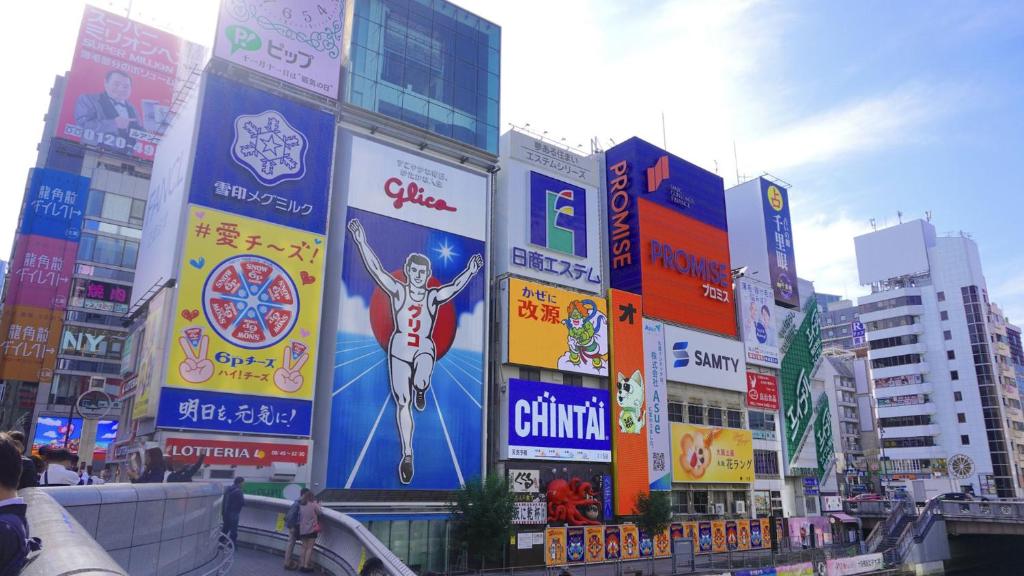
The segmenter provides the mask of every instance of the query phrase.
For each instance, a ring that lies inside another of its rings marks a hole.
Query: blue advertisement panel
[[[642,198],[691,217],[703,223],[726,232],[727,224],[723,182],[722,178],[637,137],[634,137],[606,151],[606,178],[608,193],[608,217],[610,252],[611,288],[642,294],[641,257],[643,250],[639,234],[638,199]]]
[[[295,436],[309,436],[313,402],[301,400],[164,387],[162,387],[156,426],[166,428],[201,430]]]
[[[776,303],[782,306],[797,308],[800,304],[797,283],[797,275],[788,197],[788,191],[784,187],[761,178],[762,199],[768,248],[770,277]]]
[[[196,148],[199,152],[194,162],[189,202],[324,235],[326,227],[335,123],[332,115],[212,74],[207,76]]]
[[[608,390],[583,388],[517,379],[513,378],[508,382],[508,458],[513,459],[529,459],[606,462],[611,462],[610,399]]]
[[[19,229],[19,233],[39,235],[61,240],[78,241],[88,198],[90,179],[76,174],[46,168],[34,168],[31,172],[29,187],[26,193],[24,209]]]
[[[581,187],[564,182],[537,172],[530,171],[530,243],[545,248],[571,256],[585,258],[587,254],[587,212],[586,191]]]

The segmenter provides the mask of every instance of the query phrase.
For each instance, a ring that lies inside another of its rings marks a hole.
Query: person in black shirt
[[[27,446],[24,433],[19,430],[14,430],[8,433],[11,439],[16,442],[22,455],[21,458],[21,475],[18,487],[20,489],[38,486],[38,472],[34,460],[25,455]]]

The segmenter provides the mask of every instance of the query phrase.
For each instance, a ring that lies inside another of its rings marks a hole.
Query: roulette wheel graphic
[[[212,269],[204,285],[202,296],[203,311],[212,329],[224,340],[245,349],[259,349],[273,346],[285,338],[292,330],[297,320],[300,304],[296,284],[283,268],[269,259],[251,255],[240,255],[226,259]]]

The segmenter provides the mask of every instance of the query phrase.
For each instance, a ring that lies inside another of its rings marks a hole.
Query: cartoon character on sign
[[[701,479],[711,465],[713,460],[711,448],[715,440],[721,433],[721,429],[714,429],[705,435],[697,431],[686,432],[680,440],[680,466],[690,479]]]
[[[567,329],[567,342],[568,350],[559,360],[559,366],[569,365],[573,367],[590,364],[596,371],[601,372],[607,360],[606,316],[600,312],[595,302],[589,299],[583,300],[573,300],[567,307],[567,317],[563,322]]]
[[[422,412],[426,406],[426,392],[430,385],[437,352],[433,339],[433,332],[439,309],[457,296],[483,267],[483,258],[478,253],[470,258],[465,269],[450,283],[442,286],[428,286],[431,277],[431,262],[424,254],[412,253],[407,256],[404,267],[404,281],[387,272],[368,243],[364,228],[358,219],[351,219],[347,225],[366,269],[370,275],[390,299],[393,329],[387,348],[389,359],[389,374],[392,396],[396,404],[396,416],[402,454],[398,469],[400,482],[408,485],[414,476],[412,441],[414,426],[411,407],[413,396],[416,409]]]
[[[624,433],[633,434],[640,434],[644,427],[645,419],[643,377],[640,371],[636,370],[628,380],[622,373],[618,373],[616,385],[616,399],[620,408],[619,421],[620,430]]]
[[[598,525],[602,523],[597,520],[600,504],[590,482],[584,482],[577,478],[573,478],[568,482],[564,479],[555,479],[548,483],[547,490],[548,523],[564,522],[570,525]]]

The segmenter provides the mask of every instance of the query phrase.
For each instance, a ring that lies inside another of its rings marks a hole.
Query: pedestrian
[[[129,470],[128,473],[132,483],[163,483],[166,469],[162,451],[159,447],[154,447],[146,450],[145,461],[145,465],[141,475],[136,471]]]
[[[243,490],[244,478],[240,477],[236,477],[232,485],[227,488],[223,497],[222,506],[222,523],[223,521],[222,533],[228,536],[231,540],[233,544],[237,547],[238,528],[240,513],[244,505],[244,497]]]
[[[200,454],[199,458],[193,465],[189,466],[184,463],[176,464],[168,463],[168,467],[172,470],[166,482],[192,482],[192,478],[199,470],[202,466],[205,458],[205,454]],[[177,470],[173,469],[177,466]]]
[[[295,570],[299,567],[299,563],[292,559],[295,544],[299,537],[299,522],[301,499],[310,491],[307,487],[300,490],[300,497],[292,503],[285,517],[285,526],[289,536],[285,552],[284,563],[285,570]]]
[[[47,465],[41,479],[41,486],[71,486],[78,485],[80,481],[78,474],[74,471],[73,458],[72,454],[66,449],[59,448],[50,450],[46,453]]]
[[[17,443],[21,456],[22,471],[18,487],[19,490],[23,488],[34,487],[38,485],[38,476],[35,461],[25,454],[27,446],[24,433],[19,430],[14,430],[8,433],[12,440]]]
[[[311,491],[307,491],[300,500],[299,517],[299,538],[302,543],[301,565],[299,569],[302,572],[313,572],[311,562],[314,546],[320,531],[319,517],[320,505]]]
[[[26,505],[23,499],[17,496],[17,490],[21,480],[23,457],[21,449],[16,441],[7,433],[0,433],[0,576],[17,576],[26,564],[29,553],[39,548],[39,540],[29,538],[29,527],[26,517]]]

